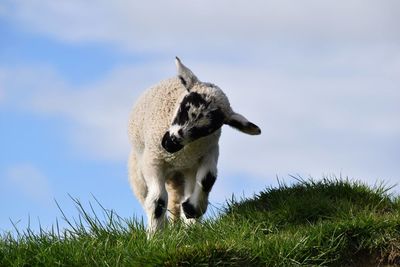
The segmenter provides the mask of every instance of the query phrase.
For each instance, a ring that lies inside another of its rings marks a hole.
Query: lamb
[[[182,218],[187,223],[193,223],[206,212],[208,204],[208,196],[217,178],[217,164],[219,153],[218,143],[221,133],[221,127],[226,124],[247,134],[256,135],[261,133],[260,128],[249,121],[243,116],[233,111],[227,97],[219,87],[210,83],[202,82],[176,57],[175,61],[178,73],[177,77],[165,80],[144,92],[134,106],[129,121],[128,132],[132,148],[129,158],[128,167],[130,183],[136,196],[144,208],[148,219],[147,230],[150,236],[166,224],[166,210],[168,209],[170,218],[174,223]]]

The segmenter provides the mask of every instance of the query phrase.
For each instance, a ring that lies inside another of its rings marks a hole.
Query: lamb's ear
[[[246,119],[245,117],[237,113],[233,113],[230,117],[227,118],[225,124],[226,124],[244,133],[252,135],[257,135],[261,134],[261,131],[259,127]]]
[[[192,71],[184,65],[182,63],[178,57],[177,56],[175,61],[176,65],[178,74],[178,78],[180,79],[182,83],[189,92],[190,90],[197,81],[198,83],[198,78],[194,75]]]

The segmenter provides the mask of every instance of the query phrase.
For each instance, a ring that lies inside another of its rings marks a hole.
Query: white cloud
[[[2,184],[3,190],[5,189],[13,191],[18,191],[29,198],[34,201],[43,202],[48,202],[51,198],[51,190],[48,181],[47,177],[35,166],[29,163],[20,163],[8,167],[2,175],[5,179]]]
[[[185,2],[174,0],[165,2],[141,1],[65,1],[61,3],[48,0],[39,0],[25,1],[8,1],[6,17],[33,31],[69,42],[106,42],[121,48],[134,51],[163,51],[168,50],[185,51],[198,49],[216,51],[231,49],[232,45],[245,47],[261,52],[266,44],[275,43],[280,44],[282,40],[311,42],[380,42],[390,40],[400,41],[400,34],[398,27],[400,20],[397,11],[400,7],[400,3],[394,0],[388,1],[372,1],[354,0],[343,2],[333,1],[291,1],[287,0],[261,1],[219,1]]]
[[[156,64],[149,66],[142,65],[140,69],[134,66],[121,66],[111,72],[105,77],[91,84],[76,87],[69,84],[50,68],[39,66],[30,66],[11,69],[0,68],[0,73],[5,77],[4,84],[6,91],[6,104],[9,109],[20,109],[38,114],[42,116],[51,116],[66,119],[65,128],[72,144],[82,157],[105,160],[125,160],[129,150],[129,146],[127,138],[127,122],[131,107],[140,92],[157,81],[154,79],[155,73],[159,74],[165,72],[163,64]]]
[[[397,85],[400,81],[399,57],[395,56],[391,58],[387,55],[398,55],[399,50],[395,47],[382,50],[378,47],[372,47],[361,51],[354,49],[338,52],[312,59],[301,59],[302,66],[293,66],[278,70],[268,67],[255,68],[230,65],[216,67],[204,66],[200,68],[202,73],[199,77],[212,77],[221,81],[219,85],[223,87],[229,97],[234,108],[261,126],[263,132],[261,137],[246,136],[229,129],[224,129],[221,153],[221,169],[237,172],[244,171],[268,183],[264,179],[276,175],[285,176],[289,173],[318,177],[324,174],[336,173],[371,181],[379,178],[389,180],[393,183],[400,183],[399,166],[393,161],[400,156],[396,151],[400,144],[400,126],[397,121],[400,113],[400,92]]]

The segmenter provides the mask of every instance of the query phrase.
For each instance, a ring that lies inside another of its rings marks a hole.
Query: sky
[[[143,210],[131,191],[127,176],[127,159],[130,148],[127,135],[127,122],[132,105],[142,92],[159,81],[176,75],[174,59],[177,55],[203,81],[215,83],[227,94],[234,109],[262,128],[261,136],[247,136],[224,125],[220,142],[219,177],[210,195],[211,213],[233,195],[250,197],[267,187],[276,186],[279,180],[291,183],[297,181],[292,176],[305,178],[348,177],[373,185],[383,182],[391,186],[400,183],[400,16],[400,3],[396,0],[378,1],[360,0],[338,1],[241,0],[199,1],[103,1],[1,0],[0,8],[0,232],[13,231],[14,223],[18,229],[43,227],[48,230],[59,218],[61,226],[66,226],[56,205],[56,201],[67,216],[77,217],[78,213],[70,196],[78,199],[87,207],[98,199],[105,208],[114,210],[124,218],[142,218]],[[400,192],[398,185],[392,192]]]

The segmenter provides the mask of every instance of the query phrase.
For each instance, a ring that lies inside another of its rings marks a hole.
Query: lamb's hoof
[[[184,202],[183,201],[182,206],[183,210],[186,217],[188,219],[198,218],[202,216],[202,213],[200,211],[196,210],[192,204],[190,204],[188,200]]]

